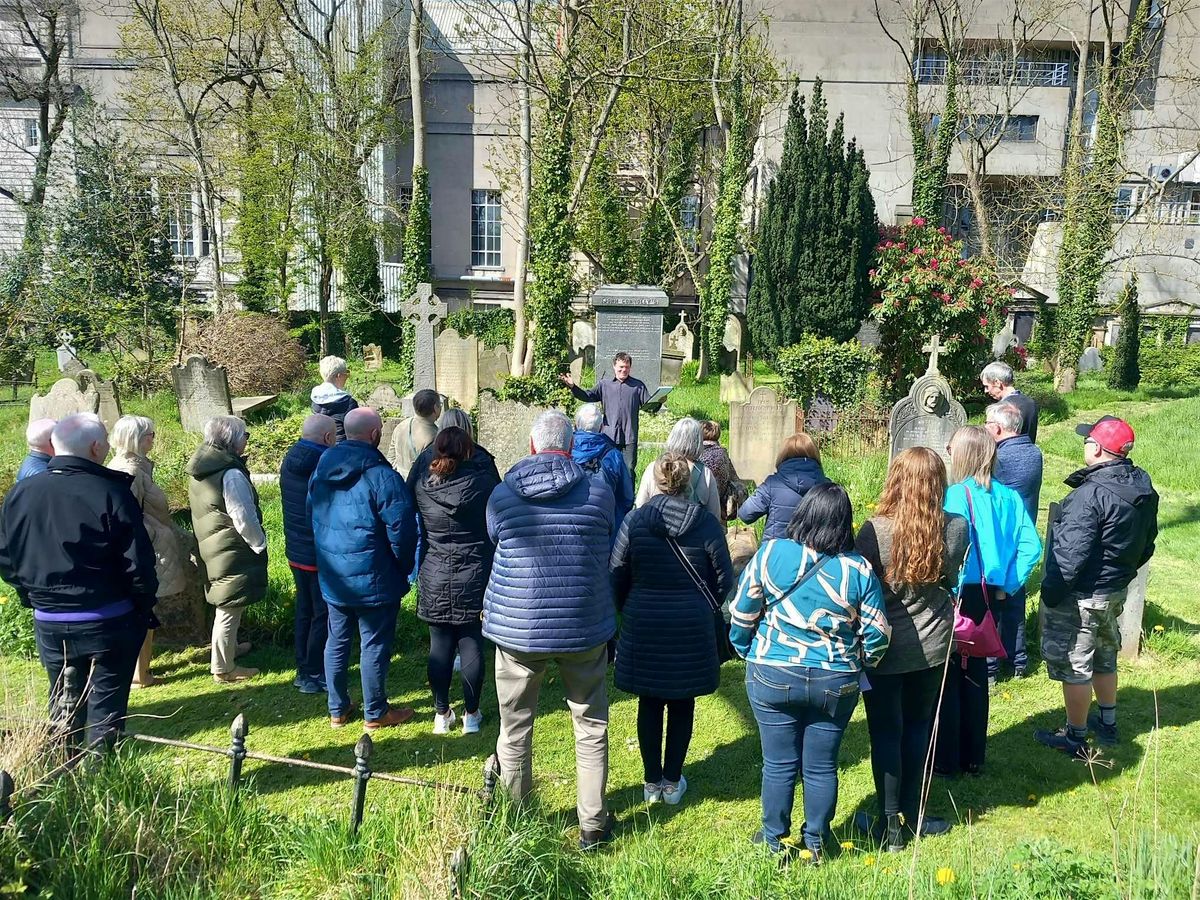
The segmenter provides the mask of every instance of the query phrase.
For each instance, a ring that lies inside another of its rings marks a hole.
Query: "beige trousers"
[[[533,728],[540,688],[549,662],[557,664],[574,725],[577,781],[577,812],[581,831],[601,831],[606,823],[605,790],[608,772],[608,750],[607,647],[603,644],[590,650],[571,654],[532,654],[496,648],[495,675],[500,715],[500,732],[496,751],[501,770],[501,781],[512,796],[520,800],[526,798],[532,790]]]
[[[244,608],[216,608],[211,641],[211,674],[228,674],[236,668],[235,656],[238,642],[237,635]]]

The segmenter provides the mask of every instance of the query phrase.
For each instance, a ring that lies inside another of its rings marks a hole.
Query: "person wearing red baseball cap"
[[[1128,459],[1136,441],[1132,427],[1122,419],[1106,415],[1094,424],[1078,425],[1076,432],[1084,438],[1085,467],[1071,474],[1065,481],[1073,489],[1063,501],[1051,530],[1041,591],[1042,653],[1050,679],[1062,682],[1067,723],[1056,731],[1036,730],[1035,739],[1049,747],[1082,759],[1087,753],[1089,728],[1101,745],[1116,745],[1117,657],[1121,642],[1119,623],[1129,584],[1155,551],[1159,499],[1148,474]],[[1098,713],[1088,715],[1093,692],[1098,702]]]

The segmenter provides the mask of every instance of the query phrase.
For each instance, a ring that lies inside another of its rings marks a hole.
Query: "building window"
[[[1122,221],[1129,218],[1137,209],[1139,200],[1139,188],[1135,185],[1123,185],[1118,188],[1113,209],[1114,218]]]
[[[24,119],[25,131],[25,147],[32,149],[40,147],[40,132],[37,119]]]
[[[471,264],[473,268],[502,268],[501,247],[501,193],[495,190],[475,189],[472,194],[471,235],[472,241]]]
[[[1070,87],[1073,59],[1072,51],[1054,48],[1040,50],[1032,49],[1014,59],[1011,54],[1000,48],[981,48],[957,59],[958,80],[964,84],[999,87],[1012,83],[1018,86],[1033,87]],[[937,47],[925,48],[914,64],[917,81],[924,84],[941,84],[945,82],[949,67],[949,60],[945,51]]]
[[[1191,224],[1200,224],[1200,189],[1193,189],[1190,193],[1187,221]]]
[[[999,136],[1001,141],[1032,142],[1036,140],[1039,117],[1035,115],[1010,115],[1006,118],[1002,115],[975,115],[964,122],[964,130],[968,128],[973,135],[982,138],[993,138]]]
[[[203,258],[209,256],[211,234],[208,226],[200,227],[200,200],[198,194],[183,187],[167,188],[160,190],[160,200],[167,224],[167,237],[173,256],[182,259]]]
[[[686,246],[693,252],[697,249],[700,230],[700,217],[701,199],[698,195],[688,194],[681,199],[680,224]]]

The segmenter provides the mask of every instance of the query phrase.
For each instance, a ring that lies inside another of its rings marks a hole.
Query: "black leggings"
[[[484,675],[484,664],[482,648],[482,622],[478,620],[462,625],[437,624],[429,623],[430,645],[427,672],[434,699],[435,712],[445,714],[450,708],[450,688],[453,672],[453,661],[456,649],[461,660],[461,675],[466,713],[474,713],[478,711]]]
[[[683,764],[692,737],[695,705],[694,698],[671,700],[642,696],[638,700],[637,734],[643,762],[645,781],[649,783],[657,783],[663,780],[678,782],[681,777]],[[663,750],[664,714],[666,719],[666,735],[665,756]]]
[[[925,766],[930,745],[931,724],[942,680],[943,667],[939,666],[901,674],[867,673],[871,688],[863,693],[871,748],[871,760],[879,812],[883,817],[902,813],[911,824],[917,821]]]

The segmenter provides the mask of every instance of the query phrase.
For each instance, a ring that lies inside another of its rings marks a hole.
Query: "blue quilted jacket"
[[[289,449],[281,464],[279,481],[287,561],[303,566],[316,566],[316,559],[311,520],[307,510],[307,501],[309,481],[326,447],[313,441],[301,439]]]
[[[417,534],[416,508],[405,482],[376,448],[362,441],[347,440],[325,451],[314,471],[308,492],[320,586],[326,602],[341,607],[367,607],[398,603],[407,594],[414,565]]]
[[[513,466],[489,499],[486,516],[488,532],[496,548],[484,601],[484,635],[500,647],[519,652],[560,654],[586,651],[608,641],[616,632],[616,618],[609,573],[609,552],[614,524],[614,494],[602,478],[591,478],[565,454],[547,452],[528,457]]]

